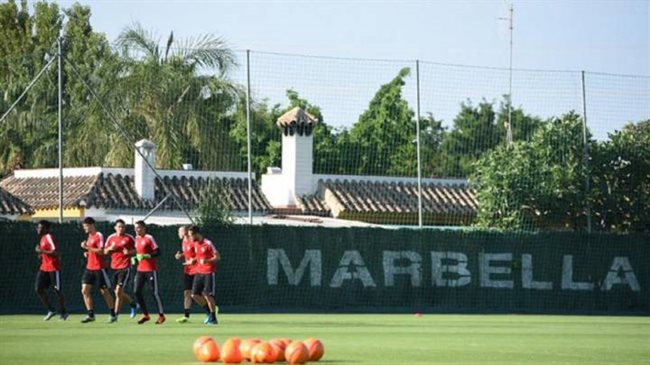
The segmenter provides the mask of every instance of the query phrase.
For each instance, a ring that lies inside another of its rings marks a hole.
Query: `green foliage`
[[[251,124],[251,134],[252,168],[253,172],[258,175],[265,173],[267,167],[280,165],[281,157],[281,132],[279,128],[275,126],[275,121],[280,114],[278,105],[270,108],[265,100],[260,101],[252,101],[250,114]],[[237,106],[237,111],[234,123],[229,133],[230,137],[236,144],[240,163],[245,169],[247,163],[248,150],[247,141],[248,131],[246,115],[246,102],[245,98],[241,98]]]
[[[508,119],[508,101],[502,102],[498,114],[494,110],[493,104],[484,100],[475,107],[469,101],[461,104],[461,110],[455,118],[453,128],[447,135],[441,145],[441,162],[440,175],[447,177],[466,177],[472,173],[474,163],[485,153],[493,149],[499,144],[504,143],[506,136],[506,123]],[[513,141],[529,141],[532,135],[541,124],[541,119],[525,114],[521,108],[512,108],[512,121]]]
[[[591,147],[590,155],[592,159],[592,179],[591,188],[592,208],[595,229],[620,232],[650,232],[650,119],[636,124],[628,124],[620,131],[610,134],[609,141],[598,142]]]
[[[117,86],[121,91],[123,102],[131,107],[123,117],[133,118],[140,127],[141,134],[131,133],[141,138],[148,138],[158,146],[158,168],[179,168],[183,162],[192,162],[200,168],[211,169],[232,169],[237,163],[230,152],[234,146],[229,140],[227,131],[234,121],[233,114],[241,92],[223,77],[229,69],[235,65],[234,55],[222,39],[207,35],[181,42],[181,48],[174,48],[175,40],[172,32],[167,39],[166,46],[163,50],[158,46],[159,40],[154,38],[137,23],[123,31],[118,38],[117,43],[121,51],[123,77],[119,81]],[[201,67],[218,68],[218,74],[212,76],[200,75]],[[201,156],[194,161],[191,156]]]
[[[254,152],[253,169],[257,174],[264,173],[268,166],[279,166],[281,158],[281,134],[274,121],[281,115],[295,107],[300,107],[317,119],[317,125],[314,131],[314,172],[324,174],[345,174],[413,176],[417,175],[416,124],[413,112],[402,97],[402,90],[404,79],[409,73],[409,69],[403,69],[392,81],[380,88],[359,120],[350,130],[345,128],[335,129],[326,123],[319,107],[302,98],[295,90],[287,90],[288,105],[282,109],[279,104],[270,109],[265,102],[252,104],[251,115],[253,130],[252,148]],[[441,122],[429,115],[421,119],[421,132],[423,175],[430,176],[440,172],[439,150],[444,134],[444,129]],[[245,108],[230,134],[239,143],[242,157],[246,157],[246,131]]]
[[[228,188],[221,180],[215,179],[210,179],[201,194],[199,202],[193,214],[197,224],[204,227],[215,227],[231,225],[234,221],[232,214],[232,203],[229,197]]]
[[[285,108],[279,104],[269,107],[266,100],[258,102],[252,101],[251,110],[253,165],[253,170],[258,176],[266,172],[267,167],[280,166],[281,162],[281,130],[275,124],[276,120],[282,115],[295,107],[300,107],[317,119],[317,125],[313,132],[314,144],[314,172],[319,173],[335,173],[340,165],[339,161],[340,151],[337,145],[336,133],[331,126],[325,123],[324,119],[319,107],[300,97],[299,92],[289,88],[286,93],[289,103]],[[245,100],[238,106],[237,120],[229,135],[238,143],[242,163],[246,164],[247,152],[247,133]]]
[[[476,196],[481,206],[476,225],[484,227],[495,227],[507,229],[585,229],[587,194],[585,186],[587,171],[584,159],[582,119],[576,114],[572,112],[542,124],[532,136],[530,142],[515,142],[512,146],[500,145],[480,158],[475,165],[475,171],[469,180],[477,192]]]
[[[0,6],[0,91],[2,95],[0,110],[6,110],[42,68],[57,52],[56,42],[59,32],[63,32],[64,76],[64,165],[69,166],[133,166],[132,144],[143,137],[151,140],[158,145],[158,168],[178,168],[186,161],[201,169],[226,170],[241,169],[235,145],[228,133],[234,122],[236,107],[242,93],[225,76],[235,64],[234,54],[221,38],[206,35],[179,42],[170,34],[164,47],[158,47],[158,41],[137,24],[124,30],[117,41],[120,53],[112,51],[104,35],[94,32],[90,23],[91,12],[89,7],[76,4],[67,9],[43,2],[35,3],[33,15],[29,13],[26,0],[18,6],[14,0]],[[52,167],[56,165],[57,147],[57,70],[55,62],[0,128],[0,138],[7,143],[0,144],[0,173],[6,173],[18,167]],[[125,137],[111,121],[114,117],[130,137]],[[85,82],[98,94],[99,99],[92,97]],[[204,75],[203,68],[211,68],[213,76]]]
[[[407,145],[413,143],[415,136],[414,112],[410,109],[407,102],[402,97],[402,88],[405,83],[404,79],[410,74],[410,68],[403,68],[395,78],[388,83],[381,86],[371,101],[366,111],[360,115],[358,122],[354,124],[349,134],[349,140],[355,153],[354,155],[346,155],[349,164],[347,173],[363,175],[396,175],[404,172],[402,166],[404,162],[392,157],[393,153],[400,150],[402,155],[407,154],[409,149]]]
[[[0,95],[0,110],[7,110],[29,83],[56,53],[56,40],[62,25],[62,17],[56,4],[36,3],[33,16],[29,14],[26,1],[21,1],[20,9],[14,0],[0,5]],[[0,172],[5,173],[19,167],[54,166],[56,159],[56,128],[57,124],[56,113],[56,67],[51,67],[42,77],[41,82],[35,85],[23,101],[0,126],[0,166]]]

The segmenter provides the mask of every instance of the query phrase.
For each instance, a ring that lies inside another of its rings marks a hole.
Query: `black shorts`
[[[184,274],[184,291],[191,291],[193,287],[193,283],[195,275]]]
[[[35,286],[35,290],[47,289],[51,284],[55,290],[60,291],[61,289],[61,284],[60,273],[59,271],[47,272],[39,270],[36,277]]]
[[[109,278],[104,268],[100,270],[85,270],[82,279],[82,284],[97,285],[102,289],[111,288],[111,283]]]
[[[215,273],[209,274],[198,274],[194,275],[194,279],[192,289],[192,294],[199,295],[197,294],[209,295],[214,296],[215,290]]]
[[[114,282],[116,287],[119,286],[123,288],[125,288],[128,282],[132,275],[132,271],[131,267],[129,267],[122,269],[118,269],[114,271],[113,282]]]

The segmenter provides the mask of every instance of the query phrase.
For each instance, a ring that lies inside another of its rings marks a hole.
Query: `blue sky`
[[[92,7],[92,26],[113,41],[124,27],[136,21],[164,38],[172,29],[178,38],[207,33],[221,35],[235,49],[332,57],[401,60],[396,62],[328,60],[317,58],[295,58],[253,54],[253,85],[258,96],[281,103],[285,89],[291,86],[323,109],[326,120],[335,125],[350,125],[363,110],[378,87],[395,76],[401,67],[414,65],[416,59],[437,63],[507,68],[509,51],[507,22],[498,19],[507,16],[509,3],[503,0],[459,1],[154,1],[105,1],[79,1]],[[584,1],[583,0],[514,1],[514,67],[524,69],[581,71],[650,76],[650,0]],[[502,70],[449,68],[443,65],[422,65],[423,112],[431,112],[449,125],[459,103],[467,99],[497,101],[507,92],[507,73]],[[600,104],[599,96],[607,103],[602,111],[594,110],[592,121],[600,136],[627,121],[650,116],[650,81],[646,79],[612,79],[605,75],[596,75],[586,83],[595,89],[587,94]],[[581,109],[579,73],[515,73],[513,84],[513,103],[544,117],[574,109]],[[404,88],[409,102],[414,100],[413,76]],[[233,73],[235,80],[243,80],[243,70]],[[58,1],[66,8],[73,1]],[[631,104],[633,110],[626,114],[618,109],[629,110]],[[352,77],[349,70],[357,70]]]
[[[123,28],[134,21],[165,36],[172,30],[181,37],[205,33],[221,34],[234,48],[312,55],[410,60],[417,59],[436,62],[501,67],[508,66],[508,38],[507,23],[497,18],[507,16],[508,3],[503,0],[457,1],[336,1],[122,1],[79,1],[92,7],[94,29],[106,34],[113,41]],[[514,1],[514,66],[518,68],[580,70],[599,72],[650,75],[650,1],[539,0]],[[73,1],[59,1],[62,6],[69,6]]]

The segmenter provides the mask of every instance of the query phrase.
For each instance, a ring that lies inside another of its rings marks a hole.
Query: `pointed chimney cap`
[[[143,139],[137,142],[136,142],[135,146],[139,148],[142,147],[143,147],[146,149],[151,149],[156,147],[154,143],[151,141],[147,139]]]
[[[286,127],[292,125],[315,125],[317,122],[316,118],[305,111],[299,107],[295,107],[278,118],[276,125],[279,127]]]
[[[277,119],[276,125],[282,129],[285,136],[292,136],[296,134],[300,136],[310,136],[312,133],[317,121],[314,117],[299,107],[295,107]]]

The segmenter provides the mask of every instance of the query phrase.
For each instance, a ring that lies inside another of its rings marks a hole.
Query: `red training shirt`
[[[52,272],[60,270],[60,260],[58,256],[53,256],[43,253],[40,254],[41,261],[40,270],[46,272]],[[55,251],[56,247],[53,235],[51,233],[47,233],[40,238],[39,246],[41,251]]]
[[[188,238],[184,238],[182,242],[182,249],[184,257],[186,262],[195,257],[194,244],[192,240]],[[189,265],[184,265],[184,273],[187,275],[194,275],[195,273],[196,263]]]
[[[87,256],[87,270],[96,271],[100,270],[106,267],[106,263],[105,258],[103,254],[96,253],[88,251]],[[89,234],[86,243],[87,248],[100,249],[104,250],[104,238],[101,232],[96,232],[93,234]]]
[[[195,274],[210,274],[216,272],[216,262],[205,263],[203,264],[199,263],[199,260],[204,259],[209,259],[215,256],[217,251],[210,240],[204,238],[200,241],[194,242],[195,258],[197,259],[197,263],[195,269]]]
[[[151,254],[159,248],[154,238],[150,234],[146,234],[143,236],[137,236],[135,241],[136,253],[139,254]],[[138,265],[137,271],[144,272],[148,272],[157,271],[157,263],[155,258],[151,257],[151,258],[141,260]]]
[[[119,235],[115,233],[109,236],[106,242],[105,247],[110,248],[115,245],[114,250],[111,254],[111,269],[116,270],[125,269],[130,266],[130,255],[124,254],[123,251],[125,249],[130,250],[134,249],[135,245],[135,241],[133,237],[129,234]]]

